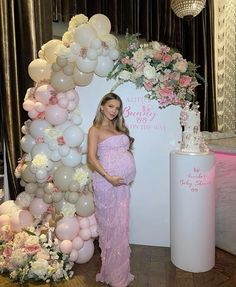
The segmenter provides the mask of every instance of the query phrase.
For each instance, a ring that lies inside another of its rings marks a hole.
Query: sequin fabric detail
[[[130,258],[129,235],[129,211],[130,191],[129,184],[134,180],[136,172],[134,159],[132,155],[128,150],[129,146],[129,138],[125,135],[117,135],[107,138],[98,145],[98,157],[105,170],[111,175],[121,176],[125,179],[125,184],[118,187],[114,187],[101,176],[96,171],[93,175],[94,196],[96,208],[96,216],[98,224],[99,242],[101,252],[102,266],[100,272],[96,275],[96,280],[106,283],[113,287],[126,287],[135,278],[130,272]]]

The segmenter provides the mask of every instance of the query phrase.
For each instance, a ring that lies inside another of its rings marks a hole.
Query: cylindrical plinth
[[[200,154],[194,153],[190,154],[174,151],[170,157],[170,168],[171,208],[170,223],[171,229],[170,233],[171,261],[178,267],[186,271],[195,272],[204,272],[210,270],[215,265],[215,162],[213,153]]]

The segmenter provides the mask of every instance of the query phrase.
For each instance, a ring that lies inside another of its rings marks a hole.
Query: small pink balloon
[[[31,226],[33,223],[33,217],[29,211],[27,210],[21,210],[15,213],[11,216],[11,224],[12,230],[18,232],[22,230],[20,229],[27,227],[27,226]]]
[[[10,223],[10,217],[8,215],[4,214],[2,215],[0,215],[0,227],[5,225],[9,225]]]
[[[44,104],[40,102],[36,102],[35,105],[35,109],[37,112],[41,112],[45,111],[45,107],[46,108]]]
[[[65,93],[68,100],[73,100],[78,96],[77,92],[73,89],[74,90],[70,90]]]
[[[87,218],[83,218],[79,221],[80,225],[80,228],[88,228],[90,224],[89,219]]]
[[[70,254],[69,261],[75,262],[78,258],[78,250],[72,249],[72,250]]]
[[[32,111],[30,110],[34,109],[35,105],[34,101],[30,100],[25,100],[23,104],[23,109],[26,111]]]
[[[34,109],[28,112],[28,116],[32,119],[36,119],[38,115],[38,112]]]
[[[81,229],[79,233],[79,235],[84,241],[89,240],[92,236],[91,232],[89,228],[84,228],[86,229]]]
[[[39,198],[35,197],[31,202],[29,207],[30,213],[36,217],[38,217],[44,214],[47,210],[49,206],[49,204],[45,203],[43,199],[41,198]]]
[[[84,243],[83,239],[80,237],[78,236],[74,238],[72,242],[73,246],[73,250],[74,249],[78,250],[83,247]]]
[[[67,110],[71,111],[75,109],[76,105],[77,104],[73,101],[69,101],[67,108]]]
[[[64,98],[62,98],[58,101],[58,105],[62,108],[67,108],[69,102],[68,99]]]
[[[96,219],[95,214],[93,214],[88,217],[90,224],[90,225],[97,224],[97,223]]]
[[[78,259],[74,262],[81,264],[88,262],[92,257],[94,253],[94,247],[93,240],[88,240],[84,242],[84,246],[78,251]]]
[[[72,242],[69,240],[63,240],[60,244],[60,249],[62,253],[66,254],[70,254],[72,250]]]
[[[65,217],[63,218],[57,222],[57,225],[55,230],[56,234],[57,237],[61,240],[73,240],[77,235],[79,231],[79,224],[76,218],[74,217]]]
[[[91,233],[91,237],[94,238],[98,236],[97,228],[97,224],[93,224],[95,225],[91,225],[90,228]]]

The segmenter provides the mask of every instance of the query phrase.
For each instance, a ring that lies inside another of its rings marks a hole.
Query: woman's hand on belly
[[[110,176],[106,176],[107,181],[109,182],[114,186],[119,186],[125,184],[123,177],[117,176],[112,176],[108,175]]]

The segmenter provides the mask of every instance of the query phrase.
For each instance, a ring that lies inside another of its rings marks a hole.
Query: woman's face
[[[118,115],[120,108],[120,103],[119,101],[115,99],[110,99],[112,100],[108,100],[102,107],[101,105],[101,110],[106,118],[111,121]]]

